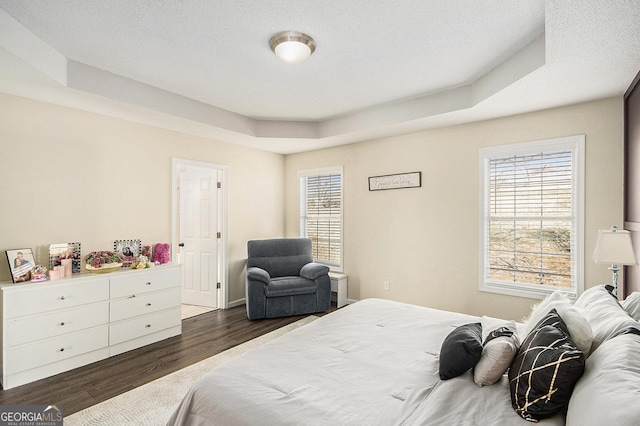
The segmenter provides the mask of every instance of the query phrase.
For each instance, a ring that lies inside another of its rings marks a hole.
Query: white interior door
[[[221,172],[214,169],[187,166],[185,170],[179,173],[179,258],[183,266],[183,286],[182,303],[217,308],[220,278],[220,234],[221,230],[220,193],[218,186],[218,176]]]

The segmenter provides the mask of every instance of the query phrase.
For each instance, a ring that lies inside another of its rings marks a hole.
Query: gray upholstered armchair
[[[309,314],[328,310],[330,306],[331,286],[328,274],[329,267],[313,262],[311,240],[307,238],[292,238],[288,239],[248,240],[248,253],[246,283],[246,306],[248,319],[272,318],[284,316]]]

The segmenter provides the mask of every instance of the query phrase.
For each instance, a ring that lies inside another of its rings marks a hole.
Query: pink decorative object
[[[52,280],[56,280],[60,278],[60,271],[55,269],[49,271],[49,279]]]
[[[39,265],[35,265],[32,271],[32,277],[31,281],[33,282],[37,282],[46,281],[47,279],[47,269],[45,266]]]
[[[57,279],[61,279],[65,277],[65,269],[63,265],[59,265],[54,267],[54,271],[57,272]]]
[[[157,243],[154,248],[154,252],[152,260],[153,262],[166,263],[170,262],[170,243]]]
[[[66,259],[61,259],[61,265],[64,269],[64,276],[67,277],[71,277],[72,275],[72,259],[68,258],[64,258]]]

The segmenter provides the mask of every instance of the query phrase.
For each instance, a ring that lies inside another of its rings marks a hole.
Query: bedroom
[[[248,239],[297,235],[297,171],[343,164],[345,172],[345,213],[344,270],[349,276],[349,298],[355,300],[378,297],[476,315],[487,314],[503,318],[522,318],[531,306],[533,300],[479,292],[477,285],[478,257],[478,148],[578,134],[586,135],[585,275],[587,288],[610,279],[609,270],[588,260],[595,247],[598,229],[623,222],[623,159],[622,94],[640,68],[637,53],[631,57],[631,69],[620,92],[554,108],[368,140],[359,143],[285,155],[232,144],[213,139],[128,120],[123,116],[136,109],[111,100],[103,114],[62,106],[15,93],[15,87],[3,87],[1,96],[2,174],[6,183],[0,191],[5,207],[0,215],[4,249],[23,246],[40,247],[57,240],[81,240],[85,251],[101,249],[115,238],[137,237],[145,241],[169,241],[171,237],[171,157],[180,157],[229,165],[230,173],[228,303],[240,303],[244,297],[244,261]],[[366,179],[371,176],[421,170],[424,184],[418,189],[369,193]],[[10,278],[6,262],[0,264],[2,279]],[[390,291],[384,291],[383,281],[390,281]],[[96,102],[95,95],[85,102]]]

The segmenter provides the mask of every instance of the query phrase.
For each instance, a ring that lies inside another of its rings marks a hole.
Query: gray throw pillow
[[[519,340],[517,334],[515,321],[503,321],[499,327],[493,327],[486,322],[483,316],[482,323],[483,336],[486,335],[483,345],[483,350],[479,361],[474,368],[474,382],[480,386],[487,386],[496,383],[508,369],[516,355],[519,347]]]

